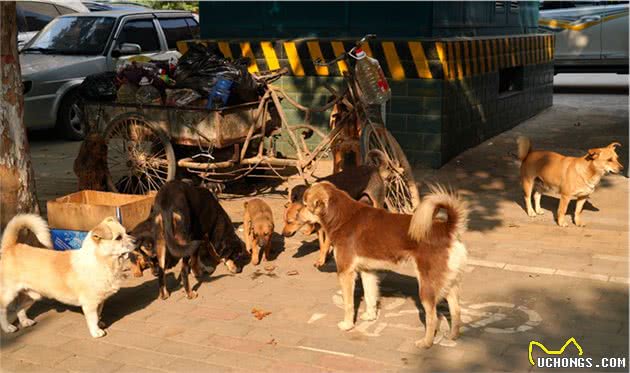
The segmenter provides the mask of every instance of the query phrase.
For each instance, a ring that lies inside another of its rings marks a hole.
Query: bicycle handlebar
[[[358,48],[363,44],[368,41],[376,38],[376,34],[368,34],[359,40],[360,41],[355,42],[355,46],[349,51],[342,54],[329,62],[325,62],[320,59],[314,60],[313,62],[315,66],[330,66],[337,62],[346,59],[350,55]]]

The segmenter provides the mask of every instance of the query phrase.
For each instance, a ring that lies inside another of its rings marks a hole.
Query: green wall
[[[538,17],[538,1],[508,2],[466,1],[446,2],[405,2],[389,1],[367,2],[363,1],[353,2],[344,1],[326,2],[275,2],[270,1],[256,2],[239,2],[211,1],[199,3],[202,38],[254,38],[355,37],[374,32],[380,38],[402,38],[522,34],[536,32]]]

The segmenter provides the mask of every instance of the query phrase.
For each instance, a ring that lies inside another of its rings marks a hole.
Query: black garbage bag
[[[199,44],[191,44],[189,49],[179,60],[175,73],[176,88],[186,88],[196,90],[202,97],[208,97],[212,91],[217,81],[221,78],[231,80],[232,84],[228,105],[233,105],[246,102],[258,101],[260,88],[247,70],[249,60],[245,58],[241,58],[234,61],[223,58],[218,52],[210,50]]]
[[[81,97],[87,100],[102,101],[115,101],[118,88],[116,82],[116,72],[104,72],[102,73],[94,74],[87,76],[79,87],[79,93]]]

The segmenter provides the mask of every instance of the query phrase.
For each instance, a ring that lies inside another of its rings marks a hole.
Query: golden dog
[[[586,201],[604,175],[610,172],[618,174],[624,167],[619,163],[615,148],[621,144],[614,142],[605,147],[589,149],[586,155],[579,157],[569,157],[550,151],[532,151],[531,141],[525,137],[519,137],[517,141],[518,147],[518,157],[522,163],[520,169],[520,178],[524,193],[525,203],[528,215],[532,217],[543,214],[540,204],[542,194],[559,195],[560,200],[557,212],[557,224],[563,227],[568,226],[565,216],[568,205],[571,199],[577,199],[574,218],[576,226],[586,226],[581,219],[581,212]],[[534,199],[534,209],[531,202],[532,191]]]

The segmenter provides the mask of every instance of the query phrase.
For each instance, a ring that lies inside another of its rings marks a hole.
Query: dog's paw
[[[455,330],[451,330],[451,331],[448,335],[448,339],[450,340],[454,340],[458,339],[460,334],[458,329],[456,332]]]
[[[337,325],[339,329],[344,331],[348,331],[354,328],[354,323],[345,321],[342,321],[337,324]]]
[[[533,210],[529,211],[528,212],[528,216],[532,217],[536,217],[537,215],[535,211]]]
[[[364,321],[373,321],[377,319],[378,315],[376,311],[366,311],[360,315],[360,319]]]
[[[238,267],[231,259],[229,259],[224,262],[224,263],[230,272],[234,274],[239,272]]]
[[[105,330],[101,329],[102,328],[98,328],[90,332],[90,334],[91,334],[93,338],[100,338],[106,335],[106,334]]]
[[[420,339],[422,340],[417,340],[415,343],[416,346],[423,349],[428,349],[432,347],[433,345],[433,341],[427,341],[424,339]]]
[[[196,291],[192,290],[186,294],[187,299],[191,300],[196,298],[198,297],[198,293]]]
[[[3,327],[4,332],[9,333],[13,333],[17,331],[18,329],[17,327],[11,324],[9,324],[6,328],[5,330]]]
[[[165,300],[169,298],[170,297],[170,293],[166,290],[160,290],[160,298],[163,300]]]
[[[36,324],[36,321],[35,321],[31,319],[26,319],[22,321],[20,321],[21,328],[22,327],[24,328],[32,326]]]
[[[320,259],[318,259],[313,265],[314,267],[319,268],[323,267],[325,264],[325,258],[324,260]]]
[[[586,223],[580,219],[575,219],[575,225],[579,227],[585,227],[586,225]]]
[[[562,227],[568,227],[569,224],[564,220],[559,220],[558,223],[559,226]]]
[[[544,215],[544,210],[540,209],[535,211],[537,215]]]

